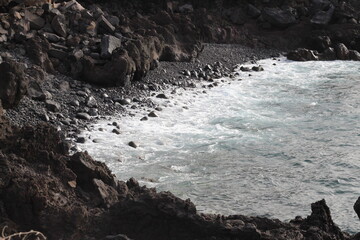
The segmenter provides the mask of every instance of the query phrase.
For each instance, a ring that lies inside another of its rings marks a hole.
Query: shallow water
[[[265,60],[258,62],[265,68],[265,72],[244,73],[240,71],[240,80],[230,80],[204,94],[202,89],[183,92],[169,100],[155,99],[165,109],[157,113],[159,117],[140,122],[139,120],[145,113],[140,110],[134,113],[136,117],[123,117],[120,121],[122,135],[116,135],[110,132],[114,128],[104,121],[94,125],[94,130],[84,133],[86,137],[102,139],[101,143],[96,144],[89,140],[82,147],[97,159],[106,162],[119,179],[126,180],[131,177],[139,179],[142,184],[162,190],[169,190],[183,199],[190,198],[201,212],[229,214],[259,215],[288,221],[298,215],[307,216],[310,212],[310,203],[324,198],[330,207],[334,221],[345,231],[356,232],[360,230],[360,222],[352,208],[360,192],[360,65],[356,62],[292,62],[282,59],[281,61]],[[130,141],[134,141],[140,146],[135,150],[126,144]],[[96,131],[102,127],[106,131]]]

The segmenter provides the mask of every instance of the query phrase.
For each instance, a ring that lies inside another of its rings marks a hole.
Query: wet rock
[[[256,72],[263,71],[264,71],[264,68],[261,66],[253,66],[252,69],[254,71],[258,71]]]
[[[78,137],[76,140],[77,143],[85,143],[86,141],[87,140],[83,137]]]
[[[109,58],[114,50],[120,47],[121,47],[121,40],[113,36],[109,35],[104,35],[101,41],[101,57],[104,58]]]
[[[348,60],[349,58],[349,51],[347,47],[342,43],[340,43],[335,46],[335,50],[337,58],[341,60]]]
[[[59,112],[61,108],[60,104],[59,103],[52,100],[46,100],[45,103],[47,109],[52,112]]]
[[[1,75],[0,80],[0,99],[2,102],[2,104],[5,109],[15,107],[20,101],[22,97],[26,94],[28,86],[28,81],[24,74],[24,69],[23,65],[17,63],[11,60],[0,63],[0,71]]]
[[[112,132],[113,133],[118,134],[118,136],[121,132],[117,129],[113,129]]]
[[[263,9],[262,14],[263,18],[274,26],[281,28],[285,28],[290,26],[296,23],[296,19],[292,12],[288,10],[284,10],[277,8],[267,8],[267,7]]]
[[[355,203],[353,207],[354,209],[354,210],[359,218],[360,220],[360,196]]]
[[[60,14],[55,16],[54,17],[51,22],[51,26],[55,33],[59,35],[60,36],[65,38],[67,35],[66,20],[64,15]]]
[[[355,61],[360,61],[360,53],[358,51],[354,50],[349,50],[349,59]]]
[[[303,48],[301,48],[294,51],[292,51],[287,54],[287,58],[290,60],[297,61],[313,61],[318,60],[317,52],[315,52],[315,51]]]
[[[128,144],[129,146],[133,148],[137,148],[138,147],[136,143],[132,141],[131,140]]]
[[[76,118],[84,120],[91,120],[91,116],[87,113],[81,112],[76,114]]]
[[[148,115],[148,117],[158,117],[158,115],[153,111],[151,111]]]
[[[37,15],[30,12],[31,11],[25,10],[25,19],[30,22],[30,25],[31,29],[38,30],[44,27],[45,23],[45,20]]]
[[[157,95],[156,98],[167,99],[169,98],[165,95],[166,94],[161,93]]]

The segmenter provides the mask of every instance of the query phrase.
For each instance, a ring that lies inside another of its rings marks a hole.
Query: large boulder
[[[283,10],[279,8],[264,8],[262,12],[262,16],[265,20],[271,24],[276,27],[283,28],[289,27],[297,22],[296,18],[290,10]]]
[[[28,80],[24,74],[24,67],[23,65],[10,60],[0,63],[0,100],[2,101],[4,109],[15,107],[20,101],[22,97],[26,94],[28,85]]]
[[[129,85],[135,71],[135,64],[133,60],[128,55],[127,51],[123,50],[119,50],[116,54],[113,55],[111,60],[102,65],[97,63],[93,58],[87,57],[82,58],[82,68],[81,77],[83,81],[91,83],[98,85],[107,86],[127,86]]]
[[[49,58],[48,53],[50,46],[49,42],[44,38],[41,38],[37,36],[36,37],[29,39],[25,44],[27,54],[32,61],[46,71],[50,73],[54,73],[54,68],[52,63]]]
[[[299,48],[299,49],[292,51],[287,54],[287,58],[290,60],[297,61],[313,61],[318,60],[317,52],[315,51],[303,48]]]
[[[348,60],[349,58],[349,51],[347,47],[342,43],[340,43],[336,45],[335,48],[337,58],[341,60]]]

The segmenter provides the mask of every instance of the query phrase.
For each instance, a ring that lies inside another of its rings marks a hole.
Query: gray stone
[[[97,106],[97,102],[95,98],[93,96],[89,96],[86,100],[86,105],[89,107],[95,107]]]
[[[47,100],[45,101],[46,107],[49,111],[55,112],[59,112],[61,108],[59,103],[56,102],[52,100]]]
[[[85,137],[78,137],[76,140],[77,143],[85,143],[86,141]]]
[[[89,109],[88,113],[89,115],[94,117],[97,116],[98,116],[98,109],[96,108],[92,108],[90,109]]]
[[[58,86],[58,88],[60,91],[67,92],[70,90],[70,86],[69,82],[65,81],[61,82]]]
[[[45,20],[39,16],[30,12],[31,11],[25,10],[25,19],[30,22],[30,28],[36,30],[38,30],[44,27],[45,23]]]
[[[66,25],[65,20],[65,16],[60,14],[61,15],[56,15],[53,19],[51,23],[51,26],[55,33],[59,35],[60,36],[65,38],[67,35]]]
[[[144,116],[146,117],[141,118],[140,121],[147,121],[148,119],[148,117]]]
[[[101,41],[101,57],[104,58],[109,58],[114,50],[120,47],[121,47],[121,40],[113,36],[109,35],[104,35]]]
[[[103,28],[106,32],[113,33],[115,31],[115,27],[106,19],[104,15],[101,15],[99,19],[98,20],[99,26]]]
[[[58,42],[63,39],[57,35],[53,33],[46,32],[43,34],[46,39],[50,42]]]
[[[29,83],[29,86],[27,92],[28,96],[33,99],[36,100],[44,101],[46,98],[46,97],[43,90],[42,89],[39,83],[33,81]]]
[[[80,104],[78,100],[72,100],[70,103],[70,105],[77,107],[81,105]]]
[[[90,120],[91,118],[91,116],[87,113],[81,112],[76,114],[76,118],[84,120]]]
[[[118,102],[122,105],[129,105],[131,102],[132,101],[128,98],[124,98],[126,99],[119,99],[115,101]]]

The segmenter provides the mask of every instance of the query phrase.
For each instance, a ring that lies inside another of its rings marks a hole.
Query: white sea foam
[[[264,67],[265,72],[239,72],[241,81],[227,79],[216,88],[204,90],[199,82],[199,88],[189,91],[178,90],[176,95],[166,92],[170,99],[158,99],[153,97],[153,101],[163,108],[158,118],[151,118],[147,121],[138,121],[148,112],[128,109],[136,115],[112,120],[120,122],[121,135],[110,133],[114,127],[105,122],[95,123],[92,130],[82,134],[90,140],[81,146],[97,159],[106,162],[118,178],[125,180],[134,176],[142,183],[160,190],[169,190],[183,198],[192,198],[200,211],[233,214],[259,215],[278,218],[285,220],[301,215],[305,216],[310,213],[310,203],[325,198],[331,209],[335,220],[344,230],[357,231],[360,226],[352,207],[360,193],[358,185],[360,181],[360,77],[360,65],[355,62],[309,62],[301,63],[284,60],[267,60],[258,62]],[[133,141],[140,146],[135,149],[128,146],[128,141]],[[91,139],[102,139],[101,143],[93,143]],[[102,127],[106,131],[97,131]]]

